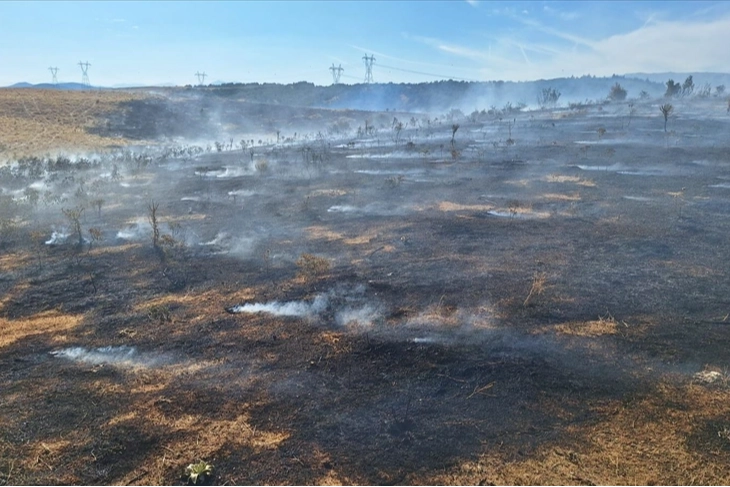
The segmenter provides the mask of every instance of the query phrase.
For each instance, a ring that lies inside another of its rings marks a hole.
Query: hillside
[[[578,78],[563,78],[525,82],[509,82],[501,81],[479,82],[441,81],[428,83],[408,84],[379,83],[367,84],[319,86],[306,82],[284,85],[267,83],[229,84],[205,87],[206,91],[219,96],[243,99],[247,101],[295,106],[382,111],[388,110],[426,112],[443,112],[453,108],[469,111],[493,107],[501,108],[508,102],[515,106],[520,103],[530,106],[536,106],[539,93],[546,88],[553,88],[561,92],[560,103],[580,102],[605,99],[612,85],[617,82],[627,89],[629,97],[636,98],[642,90],[653,96],[661,96],[664,92],[664,83],[618,76],[600,78],[587,76]]]

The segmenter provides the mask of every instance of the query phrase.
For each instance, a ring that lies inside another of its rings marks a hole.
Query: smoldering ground
[[[3,269],[3,318],[23,332],[9,338],[5,350],[20,362],[39,350],[73,388],[100,365],[114,369],[106,378],[124,391],[128,380],[160,419],[189,413],[229,422],[243,404],[262,430],[281,432],[282,439],[258,452],[283,451],[295,456],[314,444],[354,480],[386,483],[385,471],[391,481],[425,480],[503,442],[528,455],[566,439],[565,433],[606,420],[599,406],[625,401],[668,383],[684,388],[699,371],[721,372],[727,358],[725,314],[727,251],[717,244],[726,237],[724,121],[706,117],[693,122],[693,129],[664,135],[655,105],[639,105],[629,129],[624,106],[524,112],[476,121],[418,112],[397,135],[392,121],[401,114],[351,114],[350,130],[327,131],[342,114],[273,132],[257,125],[255,134],[210,124],[192,139],[174,146],[115,151],[92,161],[24,161],[1,172],[4,225],[2,236],[6,250],[27,252],[24,267]],[[203,452],[220,455],[223,471],[248,458],[246,449],[217,446]],[[28,384],[36,380],[32,370],[15,367],[5,377]],[[68,210],[78,209],[82,246]],[[23,247],[36,230],[40,245]],[[285,475],[267,480],[319,480]],[[395,460],[376,453],[400,451]],[[237,480],[262,481],[252,473]],[[114,410],[103,394],[94,397]],[[124,471],[109,477],[121,482]]]

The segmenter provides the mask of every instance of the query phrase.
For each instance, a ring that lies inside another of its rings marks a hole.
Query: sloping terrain
[[[26,156],[36,156],[51,153],[79,153],[90,152],[123,146],[131,142],[123,139],[111,137],[101,137],[93,133],[93,129],[102,123],[107,115],[120,110],[120,104],[127,101],[145,98],[145,94],[116,91],[100,90],[79,92],[74,91],[27,89],[0,89],[0,163]]]
[[[729,268],[730,149],[726,136],[730,123],[723,100],[678,100],[665,133],[658,101],[493,115],[480,121],[410,114],[294,110],[243,116],[258,105],[237,103],[242,144],[212,146],[223,131],[185,143],[160,140],[144,148],[128,148],[73,161],[59,158],[23,160],[0,171],[0,418],[0,483],[14,484],[183,484],[186,465],[201,459],[213,464],[215,484],[725,484],[730,477]],[[168,127],[152,136],[178,131],[178,121],[197,112],[154,100],[125,101],[130,112],[106,115],[112,129],[140,130],[124,137],[145,137],[143,128],[122,117],[146,111]],[[279,136],[258,132],[264,117],[296,119],[301,126],[281,127]],[[350,128],[327,130],[345,116]]]

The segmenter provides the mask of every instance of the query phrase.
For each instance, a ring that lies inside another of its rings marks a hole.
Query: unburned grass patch
[[[576,176],[572,176],[556,174],[552,174],[545,177],[544,180],[551,183],[571,183],[586,187],[596,187],[596,183],[592,180],[578,177]]]
[[[54,341],[63,341],[63,333],[71,331],[75,328],[82,322],[83,316],[79,315],[69,315],[56,310],[51,310],[38,313],[25,318],[17,319],[0,318],[0,328],[4,330],[0,335],[0,348],[9,346],[17,341],[36,335],[49,334]]]

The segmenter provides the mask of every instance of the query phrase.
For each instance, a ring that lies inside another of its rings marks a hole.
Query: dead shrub
[[[315,279],[329,272],[331,265],[329,260],[325,258],[316,256],[312,254],[304,253],[297,259],[296,264],[299,269],[299,274],[307,281]]]
[[[547,277],[546,273],[542,272],[536,272],[533,276],[530,290],[523,304],[524,307],[527,307],[531,299],[536,296],[540,296],[544,291],[546,287]]]

